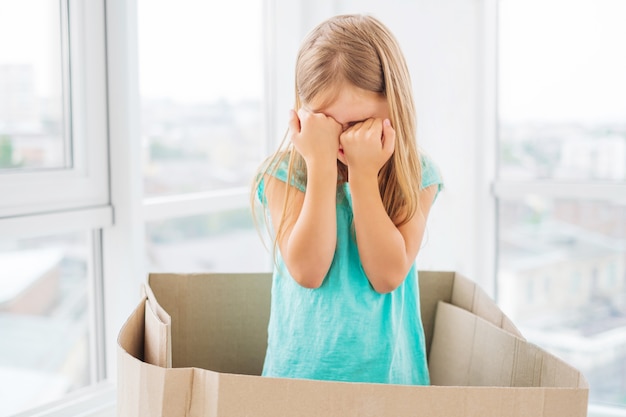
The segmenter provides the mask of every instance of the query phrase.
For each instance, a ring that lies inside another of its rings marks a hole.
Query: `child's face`
[[[324,97],[320,97],[311,101],[307,107],[313,112],[322,113],[334,119],[343,126],[343,132],[355,124],[371,118],[378,119],[384,119],[389,118],[389,108],[386,97],[382,94],[362,89],[346,83],[341,87],[336,95],[335,99],[328,104],[321,105],[318,103],[324,103],[329,102]],[[347,164],[340,145],[338,152],[338,158],[342,163]]]

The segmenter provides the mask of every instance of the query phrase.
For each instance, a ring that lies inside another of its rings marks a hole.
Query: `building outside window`
[[[90,291],[93,271],[90,249],[90,235],[86,233],[71,233],[63,235],[9,241],[5,239],[1,240],[0,263],[2,270],[2,284],[0,288],[0,327],[3,331],[0,346],[0,415],[8,415],[61,398],[66,393],[86,387],[95,382],[96,376],[92,366],[94,362],[94,330]]]

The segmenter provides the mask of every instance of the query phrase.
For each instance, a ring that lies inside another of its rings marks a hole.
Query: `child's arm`
[[[436,186],[428,187],[420,192],[418,212],[406,223],[397,227],[387,213],[384,207],[378,186],[377,174],[384,163],[391,157],[395,143],[395,132],[387,121],[370,119],[345,132],[340,138],[349,167],[349,181],[352,197],[355,229],[359,254],[363,268],[374,289],[381,294],[392,291],[402,283],[414,262],[420,247],[424,233],[428,214],[436,193]]]
[[[282,217],[285,224],[285,233],[280,236],[277,243],[284,261],[292,277],[301,285],[307,288],[316,288],[320,286],[332,262],[337,241],[336,211],[337,155],[341,125],[332,119],[322,114],[316,114],[301,110],[298,115],[292,111],[290,123],[291,139],[295,147],[305,160],[307,167],[307,181],[306,194],[294,188],[290,191],[294,194],[289,207],[285,208],[283,203],[288,187],[293,187],[270,176],[266,176],[266,194],[275,234],[278,230],[278,222]],[[286,213],[283,219],[283,209]]]

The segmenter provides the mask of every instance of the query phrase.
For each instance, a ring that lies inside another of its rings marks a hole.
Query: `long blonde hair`
[[[295,76],[295,110],[317,98],[323,97],[330,104],[340,86],[346,82],[365,90],[382,94],[387,98],[391,123],[396,132],[395,150],[392,156],[378,172],[378,184],[384,206],[391,219],[399,226],[409,221],[419,210],[419,194],[421,182],[421,166],[416,144],[416,118],[410,78],[405,59],[395,37],[378,19],[364,15],[339,15],[322,22],[309,33],[301,45],[297,58]],[[288,159],[287,180],[306,185],[306,166],[304,160],[285,136],[280,147],[260,168],[255,179],[251,197],[253,214],[255,193],[265,175],[277,169],[281,161]],[[284,231],[284,221],[294,190],[289,186],[283,204],[283,219],[278,219],[275,243]],[[347,180],[347,167],[338,160],[338,183]]]

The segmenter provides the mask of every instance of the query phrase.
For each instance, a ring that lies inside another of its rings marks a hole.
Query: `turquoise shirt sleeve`
[[[443,180],[439,169],[431,158],[427,154],[420,153],[421,171],[422,178],[421,181],[421,189],[424,189],[430,186],[435,185],[437,186],[437,190],[433,201],[436,200],[439,193],[443,188]]]
[[[268,174],[278,179],[283,182],[287,183],[289,156],[285,155],[280,161],[269,161],[264,165],[268,168],[263,169],[261,175]],[[264,178],[261,178],[257,190],[257,197],[261,203],[265,206],[267,203],[265,196],[265,182]],[[290,184],[305,193],[306,185],[303,180],[298,180],[296,174],[292,173]]]

